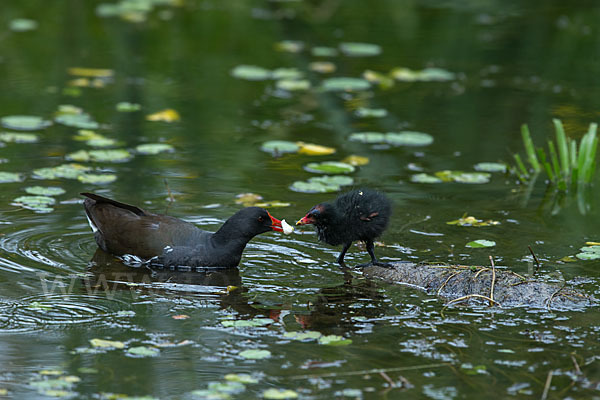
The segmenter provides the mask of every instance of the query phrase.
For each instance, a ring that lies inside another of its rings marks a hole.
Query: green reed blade
[[[521,181],[526,182],[529,175],[521,158],[519,154],[514,154],[514,158],[518,168],[516,170],[518,177]]]
[[[569,155],[566,137],[562,123],[559,119],[553,119],[553,123],[555,128],[558,152],[560,159],[560,161],[563,177],[568,180],[570,170]]]
[[[547,160],[545,152],[543,148],[537,148],[537,155],[547,174],[551,182],[555,183],[555,177],[550,164]]]
[[[528,158],[528,160],[531,165],[533,169],[537,174],[541,169],[540,165],[536,156],[533,142],[527,124],[523,124],[521,127],[522,138]]]

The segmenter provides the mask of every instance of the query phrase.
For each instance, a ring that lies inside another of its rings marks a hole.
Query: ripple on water
[[[0,256],[0,270],[16,273],[33,272],[37,269],[31,268],[32,262],[51,267],[55,272],[72,273],[82,270],[72,266],[84,265],[88,262],[85,258],[93,253],[96,245],[88,231],[83,229],[83,225],[77,226],[68,231],[60,231],[52,230],[52,224],[42,222],[34,225],[30,224],[14,224],[0,236],[0,251],[8,256]]]
[[[97,321],[115,313],[118,306],[114,301],[109,301],[104,297],[95,297],[87,295],[56,295],[49,295],[30,296],[15,300],[11,299],[0,298],[0,333],[29,332],[43,329],[50,325],[64,325],[85,323]]]

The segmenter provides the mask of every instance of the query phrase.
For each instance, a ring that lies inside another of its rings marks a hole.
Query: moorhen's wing
[[[139,208],[99,196],[85,193],[88,198],[84,202],[86,213],[95,232],[96,241],[103,250],[116,255],[131,254],[146,259],[162,254],[166,246],[177,247],[175,246],[196,247],[207,241],[211,233],[203,231],[192,224],[173,217],[150,213]]]

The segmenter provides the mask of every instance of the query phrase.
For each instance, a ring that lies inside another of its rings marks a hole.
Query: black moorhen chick
[[[271,230],[282,231],[281,221],[273,217],[264,209],[257,207],[247,207],[237,212],[226,221],[217,232],[213,233],[202,230],[190,223],[170,216],[150,213],[138,207],[122,203],[91,193],[80,193],[85,197],[84,208],[97,243],[102,250],[117,256],[131,255],[167,267],[185,266],[194,267],[211,267],[232,268],[238,265],[246,245],[254,236]]]
[[[297,221],[296,225],[315,224],[319,240],[335,246],[343,244],[343,248],[337,260],[340,265],[344,266],[344,256],[353,241],[362,240],[365,244],[373,265],[390,266],[387,264],[378,262],[374,253],[374,239],[380,236],[386,228],[392,211],[390,202],[384,194],[368,189],[357,189],[341,195],[333,202],[328,202],[315,205],[303,218]]]

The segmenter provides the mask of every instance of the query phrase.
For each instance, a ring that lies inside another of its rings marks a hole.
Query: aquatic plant
[[[514,154],[516,165],[512,170],[523,183],[532,182],[543,169],[547,174],[550,184],[555,185],[559,191],[567,191],[570,185],[575,190],[579,184],[589,185],[592,181],[596,166],[595,157],[598,143],[596,123],[591,123],[587,132],[581,139],[578,146],[577,140],[569,138],[565,133],[562,123],[559,119],[552,119],[556,136],[556,145],[552,140],[548,140],[548,155],[542,147],[535,148],[527,124],[522,124],[521,131],[528,162],[531,168],[527,169],[519,153]]]

